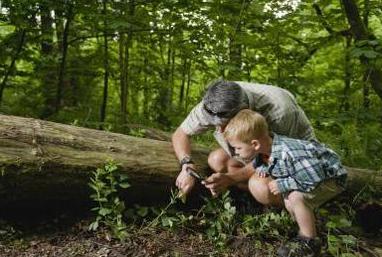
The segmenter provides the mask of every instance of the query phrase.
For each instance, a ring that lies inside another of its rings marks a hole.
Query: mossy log
[[[61,124],[35,119],[0,115],[0,202],[9,202],[17,200],[30,201],[42,199],[47,200],[60,200],[84,198],[88,198],[89,194],[88,182],[92,172],[105,164],[109,159],[118,164],[120,171],[128,175],[131,186],[126,194],[132,201],[149,203],[168,199],[171,188],[179,171],[179,165],[174,153],[170,142],[135,137],[103,131]],[[208,168],[206,161],[208,150],[200,147],[195,147],[194,159],[201,171],[206,172]]]
[[[135,137],[103,131],[61,124],[35,119],[12,116],[0,115],[0,203],[9,203],[15,201],[49,201],[79,199],[89,199],[90,190],[88,184],[91,172],[104,165],[107,160],[114,160],[119,166],[120,171],[127,174],[131,185],[126,194],[129,201],[148,204],[168,200],[170,191],[174,184],[175,179],[179,171],[179,167],[170,142]],[[382,180],[380,175],[374,176],[376,172],[358,169],[349,168],[351,188],[355,185],[359,189],[366,181],[373,180],[379,188],[382,188]],[[204,173],[208,173],[207,158],[209,149],[194,146],[193,157],[200,171]]]

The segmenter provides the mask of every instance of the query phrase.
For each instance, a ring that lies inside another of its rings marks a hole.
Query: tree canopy
[[[382,149],[382,60],[382,4],[381,0],[301,1],[204,0],[200,1],[182,0],[149,1],[135,0],[114,0],[84,1],[60,0],[56,1],[40,0],[0,0],[0,113],[40,118],[77,125],[126,133],[135,133],[127,125],[138,123],[171,131],[177,126],[200,98],[209,81],[220,77],[230,80],[241,80],[276,85],[290,90],[297,98],[311,120],[319,138],[339,152],[347,165],[377,169],[382,168],[382,159],[379,153]]]

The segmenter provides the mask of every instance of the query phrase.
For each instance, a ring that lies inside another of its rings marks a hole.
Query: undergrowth
[[[209,197],[204,198],[204,203],[197,209],[182,211],[178,208],[184,204],[177,189],[172,191],[169,203],[163,208],[151,207],[136,205],[125,208],[124,204],[118,197],[118,191],[128,187],[127,177],[119,173],[116,165],[112,162],[108,162],[103,168],[97,169],[90,184],[95,193],[91,197],[98,204],[93,210],[96,214],[95,221],[90,225],[90,229],[95,230],[102,226],[110,230],[113,238],[122,240],[148,229],[163,229],[173,231],[185,230],[199,233],[215,245],[218,252],[230,251],[232,242],[237,238],[247,238],[252,241],[255,247],[267,255],[274,255],[275,246],[293,236],[297,233],[297,226],[288,213],[284,210],[264,208],[257,212],[251,213],[241,213],[235,204],[229,190],[215,198]],[[367,185],[352,198],[341,198],[341,202],[337,201],[331,202],[318,210],[317,221],[320,236],[324,244],[324,251],[330,256],[355,257],[364,255],[360,254],[365,251],[365,247],[360,244],[363,234],[357,226],[357,217],[356,208],[362,203],[373,201],[381,202],[381,198],[377,195],[378,191],[371,185]],[[128,224],[136,227],[130,231]]]

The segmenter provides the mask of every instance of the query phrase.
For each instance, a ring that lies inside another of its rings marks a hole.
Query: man
[[[291,93],[284,89],[267,85],[243,82],[233,82],[221,80],[217,80],[209,86],[201,102],[195,106],[183,122],[174,133],[172,137],[173,148],[181,166],[181,171],[176,180],[176,186],[181,190],[183,194],[189,194],[195,183],[195,178],[190,175],[188,168],[195,169],[191,153],[191,136],[197,134],[201,133],[211,128],[215,128],[214,136],[221,148],[211,152],[208,158],[208,163],[211,169],[215,172],[203,182],[214,196],[225,190],[229,186],[235,185],[243,189],[247,189],[247,183],[239,183],[239,181],[247,180],[250,178],[250,174],[240,172],[246,161],[236,157],[233,150],[224,138],[223,134],[224,130],[230,119],[236,115],[241,109],[250,109],[258,112],[264,116],[270,126],[271,130],[278,134],[298,139],[311,140],[315,139],[313,129],[303,110],[299,107],[295,99]]]

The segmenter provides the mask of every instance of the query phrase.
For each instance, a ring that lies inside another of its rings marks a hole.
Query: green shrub
[[[127,237],[126,224],[123,220],[123,214],[125,210],[124,202],[120,200],[118,193],[119,189],[125,189],[131,186],[127,181],[128,177],[124,174],[120,173],[116,164],[109,160],[102,168],[98,168],[93,174],[89,186],[93,189],[94,193],[90,197],[96,202],[97,206],[92,209],[97,215],[95,221],[90,224],[89,229],[94,231],[97,230],[100,225],[103,225],[111,231],[113,237],[123,240]]]

